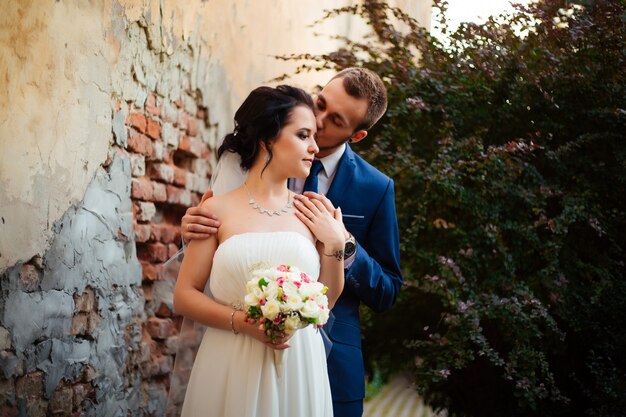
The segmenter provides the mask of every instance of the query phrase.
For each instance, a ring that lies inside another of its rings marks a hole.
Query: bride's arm
[[[323,244],[317,247],[320,255],[320,274],[319,281],[329,288],[326,294],[329,301],[329,308],[332,309],[336,301],[342,293],[344,285],[344,272],[343,251],[344,241],[342,238],[338,244]],[[340,257],[336,254],[339,252],[341,253]]]
[[[211,270],[214,256],[218,246],[217,234],[215,234],[204,240],[195,240],[190,242],[181,265],[174,291],[174,308],[176,313],[190,318],[195,321],[211,327],[239,333],[244,333],[275,349],[284,349],[290,346],[287,343],[288,338],[278,339],[276,344],[271,344],[268,337],[264,333],[263,329],[257,324],[246,322],[245,312],[236,310],[231,307],[220,304],[208,297],[204,292]],[[204,202],[209,209],[215,209],[213,202]]]
[[[300,195],[296,195],[295,205],[297,217],[308,227],[318,240],[318,251],[320,255],[320,274],[319,281],[328,287],[327,295],[329,302],[329,308],[332,308],[344,289],[344,269],[343,254],[345,243],[343,222],[340,209],[335,209],[331,212],[321,201],[312,200]]]
[[[175,312],[205,325],[230,331],[230,316],[233,310],[214,301],[203,293],[211,270],[213,257],[218,245],[216,234],[209,238],[204,240],[195,240],[189,243],[187,250],[180,268],[174,291],[174,304]]]

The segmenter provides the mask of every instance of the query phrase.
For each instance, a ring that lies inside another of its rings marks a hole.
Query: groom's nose
[[[326,112],[324,111],[317,110],[316,114],[315,112],[316,124],[318,132],[324,127],[324,121],[326,116]]]

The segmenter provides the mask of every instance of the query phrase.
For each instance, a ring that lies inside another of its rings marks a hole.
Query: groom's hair
[[[310,108],[313,112],[313,102],[311,96],[302,89],[286,85],[280,85],[275,88],[265,86],[254,89],[244,101],[235,114],[235,130],[226,136],[218,151],[218,158],[226,151],[239,154],[241,158],[241,166],[245,171],[251,168],[261,149],[260,141],[264,143],[269,155],[265,167],[269,164],[273,156],[271,148],[271,142],[278,137],[283,126],[287,124],[294,108],[301,105]]]
[[[358,99],[365,98],[368,103],[368,108],[364,118],[354,131],[368,130],[380,119],[387,109],[387,93],[386,88],[381,78],[374,72],[366,68],[350,67],[341,71],[330,80],[341,78],[346,91],[349,95]]]

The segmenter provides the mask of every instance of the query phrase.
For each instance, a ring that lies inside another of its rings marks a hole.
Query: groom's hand
[[[208,238],[212,235],[217,233],[220,223],[217,217],[201,205],[207,199],[213,196],[212,190],[208,190],[203,196],[198,207],[192,207],[188,208],[181,221],[181,233],[184,240],[186,242],[193,240],[203,240]]]

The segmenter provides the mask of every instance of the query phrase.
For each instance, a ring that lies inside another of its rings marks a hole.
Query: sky
[[[490,15],[499,14],[503,12],[513,10],[510,0],[448,0],[449,5],[447,15],[452,31],[461,23],[469,21],[479,23],[485,21]],[[529,4],[529,0],[515,0],[515,3]],[[432,33],[436,36],[440,34],[433,24]]]

